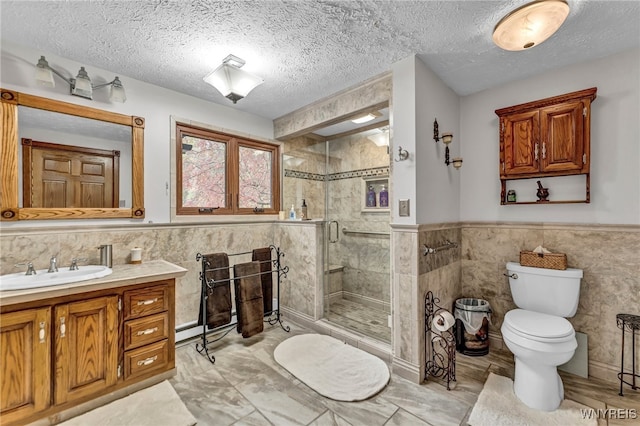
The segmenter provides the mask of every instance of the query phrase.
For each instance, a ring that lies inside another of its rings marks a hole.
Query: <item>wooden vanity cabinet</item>
[[[169,349],[175,346],[173,342],[174,337],[173,328],[170,324],[170,311],[171,289],[166,283],[141,289],[125,291],[124,296],[124,380],[131,380],[149,375],[158,370],[166,370],[169,365],[173,368],[175,361],[174,351]]]
[[[48,416],[169,371],[175,368],[175,279],[93,291],[16,305],[3,306],[0,315],[0,424],[5,425],[20,425]]]
[[[46,307],[35,309],[27,309],[20,311],[0,314],[0,423],[5,424],[13,423],[43,411],[51,405],[51,307]]]
[[[116,384],[118,377],[118,328],[119,322],[118,295],[101,297],[59,305],[54,307],[55,329],[55,349],[54,366],[55,370],[54,401],[56,405],[76,400],[89,395],[95,394]]]
[[[589,202],[590,144],[590,118],[591,104],[596,96],[597,87],[500,109],[495,111],[499,118],[500,134],[500,158],[499,171],[502,187],[501,202],[505,205],[505,181],[512,179],[519,179],[562,176],[582,174],[587,175],[586,199],[582,202]]]

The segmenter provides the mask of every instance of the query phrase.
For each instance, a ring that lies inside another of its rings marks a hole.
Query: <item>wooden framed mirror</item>
[[[140,219],[144,218],[144,169],[143,165],[144,149],[144,117],[129,116],[79,105],[49,99],[0,88],[1,93],[0,112],[1,123],[0,172],[0,221],[29,220],[73,219],[135,218]],[[113,124],[120,134],[124,130],[130,139],[130,154],[129,165],[130,175],[115,177],[118,182],[122,181],[127,185],[122,192],[131,197],[120,201],[125,207],[106,206],[102,207],[24,207],[33,204],[20,200],[25,192],[22,183],[24,182],[21,161],[21,135],[19,127],[19,113],[25,113],[25,108],[34,110],[61,114],[65,117],[78,117],[103,125]]]

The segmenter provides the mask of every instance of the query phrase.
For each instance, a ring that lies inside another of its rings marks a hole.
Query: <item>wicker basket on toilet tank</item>
[[[525,266],[543,268],[561,270],[567,269],[567,259],[566,254],[560,253],[538,253],[531,251],[520,251],[520,265]]]

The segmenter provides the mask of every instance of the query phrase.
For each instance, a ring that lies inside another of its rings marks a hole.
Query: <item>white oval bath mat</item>
[[[275,361],[304,383],[323,396],[340,401],[358,401],[366,399],[374,395],[384,388],[389,381],[390,376],[389,369],[385,362],[375,356],[340,341],[330,336],[315,334],[305,334],[291,337],[279,344],[274,351]]]

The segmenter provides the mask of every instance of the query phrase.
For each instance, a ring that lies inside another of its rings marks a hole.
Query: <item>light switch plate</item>
[[[404,217],[408,217],[410,214],[410,206],[409,199],[400,199],[399,202],[399,216]]]

